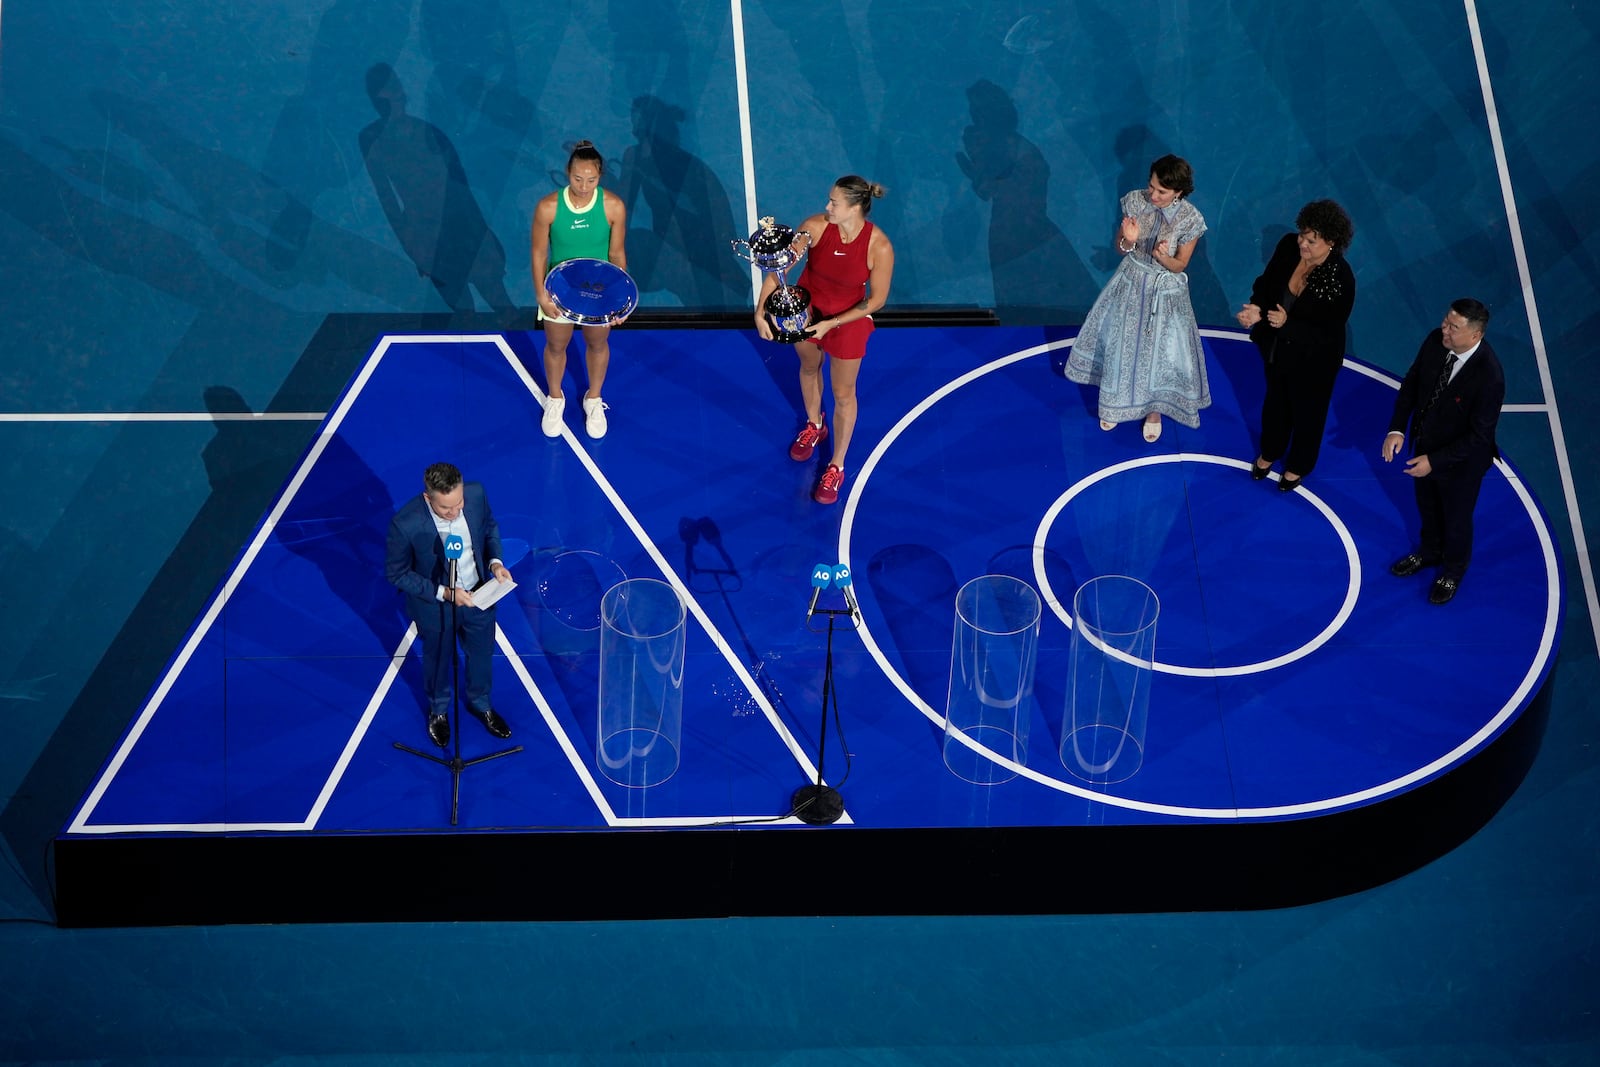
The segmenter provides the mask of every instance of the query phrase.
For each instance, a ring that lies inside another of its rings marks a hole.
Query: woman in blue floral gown
[[[1192,429],[1199,426],[1199,411],[1211,404],[1204,354],[1184,272],[1205,226],[1204,218],[1187,198],[1193,189],[1192,167],[1180,157],[1168,154],[1152,163],[1147,188],[1129,192],[1120,200],[1124,216],[1116,238],[1123,261],[1087,315],[1064,371],[1073,382],[1099,385],[1099,416],[1102,429],[1111,430],[1119,423],[1142,419],[1144,439],[1153,442],[1160,438],[1163,414]]]

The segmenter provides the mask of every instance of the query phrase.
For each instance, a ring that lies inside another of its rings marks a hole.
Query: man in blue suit
[[[387,535],[386,578],[404,593],[407,611],[416,624],[423,648],[424,689],[429,703],[428,734],[438,746],[447,747],[450,737],[449,712],[453,702],[453,642],[449,639],[452,614],[465,652],[467,708],[497,738],[510,738],[511,730],[490,704],[492,659],[495,629],[495,607],[475,608],[471,591],[487,580],[485,572],[500,580],[509,580],[509,572],[501,561],[501,543],[497,524],[480,483],[464,483],[459,468],[443,462],[430,465],[424,473],[424,492],[403,505],[392,520]],[[452,588],[444,541],[453,535],[465,542]]]
[[[1430,604],[1446,604],[1453,598],[1470,561],[1473,538],[1473,514],[1483,478],[1499,456],[1495,433],[1505,391],[1503,370],[1491,345],[1483,339],[1490,312],[1480,301],[1468,298],[1453,301],[1439,328],[1428,334],[1402,383],[1382,447],[1383,459],[1390,462],[1403,447],[1408,423],[1412,438],[1412,455],[1404,470],[1412,477],[1421,520],[1420,547],[1397,560],[1390,568],[1394,575],[1405,578],[1431,565],[1440,567],[1429,593]]]

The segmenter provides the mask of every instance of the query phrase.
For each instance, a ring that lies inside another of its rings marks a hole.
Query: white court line
[[[618,826],[618,818],[589,770],[587,762],[579,753],[559,721],[555,712],[531,676],[520,656],[497,626],[497,643],[529,695],[536,705],[542,718],[608,826]]]
[[[297,823],[88,825],[87,821],[163,700],[265,543],[381,359],[393,344],[486,343],[495,345],[541,405],[545,396],[500,335],[396,335],[384,337],[355,379],[265,523],[116,753],[67,832],[73,833],[290,831],[313,829],[397,670],[399,659],[392,659],[384,680],[307,819]],[[564,426],[563,437],[686,604],[749,691],[809,779],[816,777],[815,769],[741,662],[687,589],[569,429]],[[610,825],[704,825],[742,817],[735,816],[645,819],[619,818],[604,801],[583,760],[557,725],[546,701],[500,633],[501,646],[597,804],[598,809]],[[991,369],[1055,348],[1071,346],[1073,338],[1013,354],[954,380],[907,415],[910,419],[940,397]],[[848,562],[848,540],[857,492],[852,492],[841,533],[841,561]],[[1346,360],[1346,368],[1395,386],[1398,380],[1380,370]],[[1248,336],[1243,330],[1202,329],[1202,336],[1234,340]],[[857,491],[882,452],[876,450],[858,477]],[[902,691],[928,715],[931,711],[914,693]],[[413,637],[409,632],[395,656],[401,656]],[[899,425],[882,444],[888,444],[904,427]],[[1521,485],[1502,464],[1502,469],[1522,493]],[[870,652],[878,656],[875,644],[864,634]]]
[[[608,826],[613,827],[629,827],[710,826],[764,819],[761,815],[646,817],[618,816],[607,799],[598,781],[591,772],[588,761],[578,750],[529,672],[520,655],[497,626],[497,643],[538,709],[542,718]],[[771,825],[800,825],[802,820],[791,817],[783,820],[771,819]]]
[[[297,831],[314,829],[382,703],[415,637],[415,625],[410,626],[305,821],[267,823],[111,824],[88,825],[90,817],[181,673],[259,553],[386,352],[395,344],[493,343],[542,405],[545,398],[501,335],[396,335],[383,338],[360,370],[257,535],[173,663],[66,832],[79,833]],[[809,780],[816,780],[817,772],[733,652],[637,522],[569,430],[564,427],[564,437],[685,602],[759,704]],[[497,640],[609,826],[707,825],[762,817],[734,815],[649,819],[616,817],[517,654],[497,626]],[[798,824],[800,819],[773,820],[771,825]]]
[[[413,622],[407,629],[391,657],[389,666],[371,696],[356,727],[352,732],[307,817],[303,829],[313,829],[318,824],[327,805],[365,737],[405,660],[406,655],[417,636],[417,625]]]
[[[1471,754],[1514,716],[1530,694],[1553,650],[1558,627],[1560,595],[1558,558],[1549,530],[1525,484],[1502,459],[1494,464],[1522,503],[1539,540],[1545,568],[1546,611],[1539,647],[1519,685],[1498,711],[1470,737],[1426,765],[1388,781],[1352,793],[1295,804],[1250,808],[1201,808],[1134,800],[1067,782],[1021,764],[958,733],[960,743],[1010,771],[1046,787],[1076,797],[1134,811],[1189,818],[1244,820],[1280,818],[1340,809],[1399,792],[1430,777]],[[1046,343],[1000,357],[967,372],[937,388],[898,420],[877,444],[859,471],[845,501],[838,545],[839,560],[851,567],[850,542],[861,495],[870,477],[896,440],[936,403],[988,373],[1075,343],[1076,337]],[[938,729],[945,730],[945,717],[924,700],[897,671],[877,643],[870,626],[864,622],[855,629],[867,651],[893,686]],[[1346,361],[1344,366],[1396,388],[1400,382],[1383,372]],[[1200,330],[1203,336],[1234,340],[1243,339],[1242,331]]]
[[[277,831],[281,832],[304,831],[314,829],[345,770],[375,717],[376,713],[392,684],[416,635],[416,628],[414,624],[407,629],[393,655],[389,667],[367,706],[306,819],[296,823],[159,824],[101,825],[86,828],[86,832],[107,833],[187,831],[197,832]]]
[[[419,339],[385,337],[380,342],[346,391],[343,399],[309,449],[306,456],[253,540],[204,614],[200,623],[171,665],[68,828],[71,833],[108,832],[106,827],[89,828],[88,820],[178,678],[205,637],[273,531],[385,353],[397,341]],[[109,829],[132,830],[136,827],[114,827]],[[235,829],[230,825],[216,829]]]
[[[394,344],[493,344],[541,406],[547,398],[501,335],[497,334],[399,334],[382,339],[368,358],[260,530],[147,703],[67,831],[71,833],[172,832],[239,832],[243,830],[313,830],[370,727],[417,633],[413,624],[407,629],[385,673],[304,821],[249,824],[90,824],[90,818],[174,684],[265,544],[381,361]],[[567,426],[561,435],[685,603],[760,707],[808,781],[816,780],[816,770],[728,643],[672,568]],[[642,819],[618,816],[606,801],[597,783],[515,650],[496,626],[496,640],[608,825],[708,825],[767,818],[768,813]],[[773,819],[771,825],[798,824],[798,819]],[[839,822],[851,822],[848,812]]]
[[[747,69],[742,0],[731,0],[730,5],[732,24],[735,72],[743,174],[745,187],[746,233],[754,233],[758,223],[758,213],[750,112],[749,89]],[[750,269],[752,285],[752,299],[758,294],[761,281],[761,271],[752,263]]]
[[[364,739],[404,662],[405,658],[417,635],[417,628],[413,622],[406,630],[390,659],[390,664],[370,698],[363,712],[305,819],[299,822],[259,823],[181,824],[102,824],[84,827],[80,832],[105,834],[116,833],[188,831],[193,833],[256,831],[301,832],[315,829],[351,761]]]
[[[1501,130],[1478,19],[1475,0],[1463,0],[1503,199],[1535,355],[1555,448],[1555,456],[1575,542],[1575,552],[1590,618],[1592,635],[1600,651],[1600,603],[1567,448],[1534,292]]]
[[[1191,677],[1222,677],[1241,676],[1276,669],[1308,656],[1334,638],[1353,613],[1361,590],[1362,568],[1353,535],[1334,510],[1307,487],[1301,487],[1298,497],[1323,515],[1344,548],[1349,577],[1345,597],[1338,611],[1316,636],[1296,648],[1263,661],[1216,667],[1196,667],[1153,661],[1152,668],[1155,672]],[[1083,477],[1053,502],[1039,522],[1032,544],[1032,565],[1041,598],[1068,630],[1074,629],[1073,617],[1053,589],[1047,574],[1045,555],[1050,531],[1058,515],[1080,492],[1108,478],[1139,469],[1172,464],[1213,464],[1249,471],[1252,462],[1206,453],[1176,452],[1141,457],[1106,466]],[[1120,650],[1095,644],[1101,651],[1113,658],[1140,667],[1140,663]]]
[[[807,781],[816,782],[818,772],[727,640],[712,622],[698,602],[587,451],[578,442],[570,427],[563,424],[561,436],[662,574],[664,578],[675,590],[725,660],[735,672],[804,773]],[[509,365],[542,408],[547,396],[502,338],[496,338],[497,343]],[[729,815],[711,821],[760,817]],[[850,818],[847,812],[839,821],[849,823]]]

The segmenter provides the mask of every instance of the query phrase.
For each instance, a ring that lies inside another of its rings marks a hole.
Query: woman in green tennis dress
[[[547,437],[560,437],[566,400],[562,386],[568,347],[576,324],[564,317],[544,285],[550,268],[568,260],[583,258],[602,260],[626,270],[625,248],[626,213],[622,198],[599,186],[604,161],[592,143],[584,139],[574,147],[567,165],[568,186],[542,198],[535,209],[531,237],[531,259],[533,282],[545,336],[544,360],[548,397],[540,426]],[[607,425],[602,389],[609,362],[609,325],[582,325],[589,386],[582,402],[585,430],[592,439],[605,436]]]

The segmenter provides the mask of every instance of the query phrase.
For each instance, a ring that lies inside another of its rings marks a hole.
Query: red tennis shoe
[[[828,432],[826,424],[818,426],[808,420],[799,432],[791,445],[789,452],[792,459],[798,462],[805,462],[811,458],[817,444],[827,438]]]
[[[830,464],[820,478],[813,495],[813,499],[820,504],[829,505],[837,502],[844,477],[844,472],[834,465]]]

